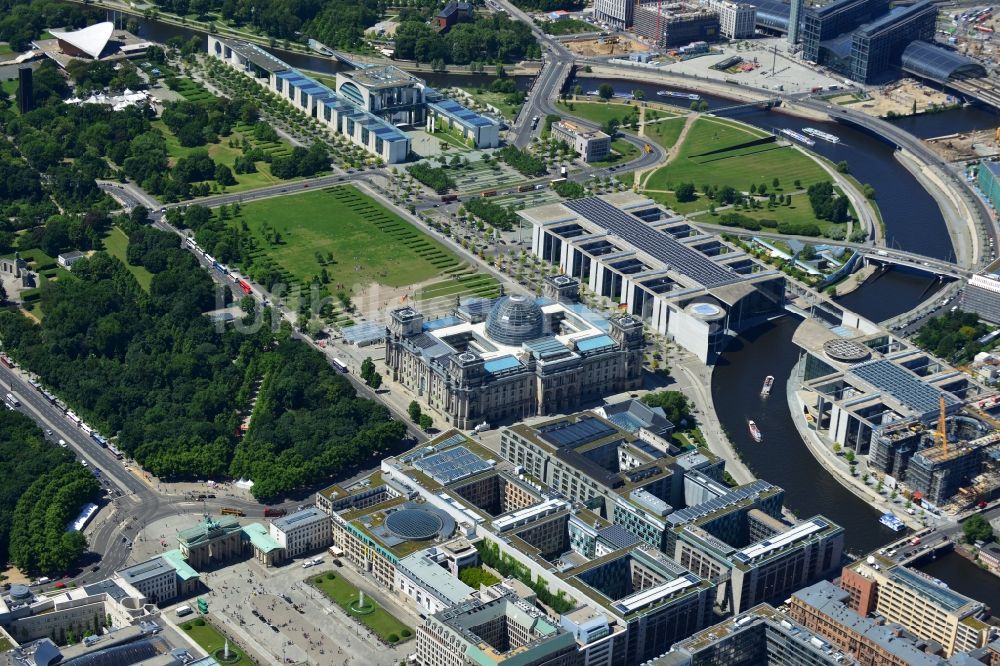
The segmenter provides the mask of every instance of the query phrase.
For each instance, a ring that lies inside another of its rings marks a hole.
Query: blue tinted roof
[[[849,372],[872,385],[879,390],[889,394],[911,409],[920,413],[932,412],[938,409],[940,398],[944,397],[946,404],[952,405],[958,402],[955,396],[925,382],[915,374],[888,360],[877,359],[864,362],[851,367]]]
[[[617,432],[613,427],[594,417],[585,416],[574,422],[563,421],[547,426],[543,426],[537,430],[541,438],[558,447],[575,447],[604,438]]]
[[[565,354],[570,350],[555,338],[541,338],[539,339],[530,341],[523,343],[525,347],[531,351],[537,358],[545,358]]]
[[[438,102],[434,102],[429,105],[445,115],[453,118],[459,122],[468,126],[479,127],[491,126],[497,123],[468,109],[451,99],[444,99]]]
[[[590,351],[616,345],[615,343],[608,335],[600,335],[595,337],[577,341],[577,347],[579,351],[584,352]]]
[[[510,356],[504,356],[484,362],[484,368],[487,372],[496,373],[520,367],[521,365],[517,358]]]

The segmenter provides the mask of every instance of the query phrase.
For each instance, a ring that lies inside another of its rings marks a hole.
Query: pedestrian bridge
[[[959,279],[967,279],[974,275],[973,271],[962,268],[951,262],[905,251],[885,248],[876,248],[865,246],[855,246],[854,248],[861,254],[866,264],[872,263],[897,265],[943,276]]]

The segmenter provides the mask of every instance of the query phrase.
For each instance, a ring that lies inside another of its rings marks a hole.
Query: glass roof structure
[[[987,75],[986,69],[979,63],[954,51],[922,41],[912,41],[902,53],[902,68],[906,71],[921,77],[941,82],[957,79],[983,77]]]
[[[561,422],[540,428],[539,433],[541,438],[558,447],[577,447],[617,433],[613,427],[596,418],[588,417],[583,417],[575,422]]]
[[[889,573],[889,577],[906,586],[950,612],[956,612],[967,604],[972,603],[971,599],[952,590],[939,581],[913,571],[905,567],[899,566],[893,568]]]
[[[544,327],[544,314],[541,308],[534,300],[522,295],[512,295],[500,299],[490,312],[486,321],[486,334],[492,339],[504,344],[515,345],[539,338],[543,335]]]
[[[492,465],[475,454],[464,446],[460,446],[423,458],[413,463],[414,467],[423,472],[439,483],[445,485],[490,469]]]
[[[715,287],[741,281],[744,277],[713,261],[708,257],[605,201],[596,197],[580,199],[565,201],[563,205],[590,221],[665,264],[689,277],[704,287]]]
[[[913,410],[922,414],[938,410],[940,397],[944,396],[946,405],[954,405],[959,401],[950,394],[936,387],[926,383],[914,374],[896,364],[884,359],[877,359],[858,364],[850,368],[849,372],[877,389],[886,393]]]
[[[439,113],[452,119],[467,127],[484,127],[498,124],[496,121],[485,117],[470,110],[450,99],[442,99],[441,101],[428,103],[428,107],[433,109]]]

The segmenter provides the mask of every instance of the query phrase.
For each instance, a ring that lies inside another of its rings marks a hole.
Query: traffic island
[[[352,617],[369,629],[384,643],[394,645],[407,640],[413,636],[413,630],[383,608],[373,599],[344,578],[332,572],[328,572],[320,576],[313,577],[310,581],[314,587],[343,609],[348,616]]]
[[[198,618],[181,624],[180,628],[209,655],[221,663],[237,666],[257,666],[256,662],[245,654],[233,641],[222,634],[219,630],[202,618]]]

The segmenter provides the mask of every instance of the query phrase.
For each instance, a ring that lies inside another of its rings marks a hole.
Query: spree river
[[[786,489],[786,505],[802,518],[822,513],[845,528],[847,548],[856,555],[875,549],[898,535],[878,523],[878,511],[840,485],[814,458],[796,431],[786,400],[785,386],[798,355],[791,339],[799,320],[789,316],[742,334],[722,355],[713,375],[712,389],[718,415],[740,456],[756,475]],[[812,150],[833,161],[847,160],[855,178],[876,188],[890,246],[945,259],[952,251],[944,221],[934,200],[893,156],[893,147],[863,132],[831,122],[809,121],[778,112],[750,108],[725,114],[768,130],[812,126],[840,137],[839,145],[818,141]],[[878,322],[911,308],[936,290],[933,278],[891,270],[843,299],[842,305]],[[938,114],[899,119],[898,124],[918,136],[927,137],[996,126],[997,115],[969,107]],[[652,84],[586,78],[578,82],[588,91],[606,82],[623,94],[640,88],[647,99],[671,103],[687,108],[691,101],[656,96],[656,92],[670,87]],[[278,55],[295,67],[326,73],[336,72],[341,65],[328,58],[277,50]],[[155,41],[203,35],[193,30],[141,19],[142,35]],[[420,73],[433,86],[478,85],[490,82],[489,76]],[[931,572],[948,581],[963,571],[960,562],[946,567],[947,558],[940,558]],[[749,418],[759,424],[765,436],[762,443],[754,443],[746,428]],[[777,378],[769,398],[759,397],[760,385],[767,374]],[[731,100],[704,94],[711,110],[733,105]],[[531,77],[518,77],[519,88],[528,87]]]

